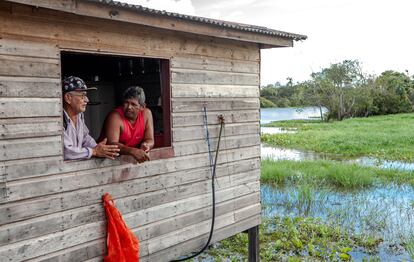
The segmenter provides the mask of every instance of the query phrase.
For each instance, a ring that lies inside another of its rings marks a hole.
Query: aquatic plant
[[[411,236],[407,242],[406,244],[405,242],[405,248],[407,252],[410,256],[413,261],[414,259],[414,235],[412,236]]]
[[[315,195],[313,188],[308,184],[299,185],[297,191],[293,192],[294,196],[292,197],[297,199],[295,200],[297,210],[299,211],[299,214],[304,214],[302,215],[307,216],[309,213],[314,201]]]
[[[403,185],[381,185],[362,190],[346,190],[326,189],[322,186],[318,187],[311,185],[306,185],[274,186],[262,184],[261,190],[263,210],[262,215],[267,218],[275,215],[292,217],[301,216],[318,217],[327,225],[339,227],[350,236],[355,235],[362,236],[354,240],[357,246],[364,246],[364,253],[374,255],[379,253],[395,254],[397,258],[401,253],[406,260],[409,256],[404,248],[406,241],[414,232],[414,211],[412,207],[412,198],[414,190],[411,186]],[[352,253],[358,253],[360,257],[362,251],[358,249]],[[382,243],[379,251],[378,244]]]
[[[262,261],[303,261],[304,259],[308,261],[347,261],[352,259],[350,253],[355,247],[359,246],[363,248],[369,244],[359,235],[350,235],[339,227],[325,224],[320,219],[300,217],[274,217],[264,221],[260,227],[260,257]],[[219,261],[224,257],[229,259],[225,261],[247,261],[247,234],[241,233],[229,238],[221,241],[212,248],[205,254],[198,259],[202,261],[208,256],[214,261]]]

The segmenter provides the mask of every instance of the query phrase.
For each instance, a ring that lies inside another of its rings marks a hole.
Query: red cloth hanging
[[[104,259],[105,262],[139,262],[139,242],[132,231],[128,227],[122,217],[119,211],[115,206],[114,202],[110,194],[106,193],[103,196],[103,201],[106,215],[107,219],[107,250],[108,254]]]

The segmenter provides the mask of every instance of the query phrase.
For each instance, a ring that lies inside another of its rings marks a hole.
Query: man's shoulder
[[[144,111],[144,115],[148,115],[151,116],[152,114],[151,110],[148,108],[144,108],[143,113]]]
[[[117,110],[113,110],[108,114],[107,119],[108,121],[113,122],[120,122],[120,123],[122,122],[122,118],[120,114]]]

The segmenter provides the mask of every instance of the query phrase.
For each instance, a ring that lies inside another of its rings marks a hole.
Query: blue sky
[[[294,48],[282,48],[262,50],[261,85],[278,82],[286,83],[286,77],[292,77],[295,82],[309,79],[310,74],[328,66],[332,63],[337,63],[347,59],[358,59],[362,64],[363,69],[366,73],[378,75],[385,70],[408,71],[410,75],[414,75],[414,14],[414,1],[405,0],[275,0],[140,0],[121,0],[121,1],[169,11],[264,26],[274,29],[307,35],[308,39],[302,42],[295,42]]]

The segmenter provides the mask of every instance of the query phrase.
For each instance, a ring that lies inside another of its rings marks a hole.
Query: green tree
[[[278,82],[273,85],[269,85],[262,87],[260,92],[261,96],[267,100],[261,99],[261,107],[275,106],[280,107],[292,107],[317,106],[320,108],[321,118],[328,121],[332,118],[339,120],[351,117],[357,117],[405,112],[412,112],[414,105],[414,76],[409,76],[408,72],[402,73],[394,71],[385,71],[378,77],[366,75],[362,72],[360,64],[357,60],[344,60],[343,62],[335,64],[311,75],[311,80],[294,83],[292,78],[287,78],[288,81],[284,86]],[[322,115],[322,107],[328,108],[328,114],[325,116]]]
[[[278,91],[273,85],[269,85],[265,87],[263,87],[261,88],[260,93],[260,97],[264,98],[268,101],[275,105],[278,98]],[[269,105],[268,103],[267,105]]]
[[[267,108],[276,107],[276,106],[273,102],[269,100],[264,97],[260,97],[260,107],[263,108]]]
[[[377,114],[384,114],[404,112],[411,112],[413,108],[414,96],[414,87],[412,79],[408,76],[406,74],[390,70],[384,72],[376,79],[375,83],[376,89],[374,95],[374,103],[378,110]]]
[[[314,82],[315,93],[315,97],[319,104],[325,106],[329,111],[328,119],[332,117],[338,120],[341,120],[346,117],[350,117],[355,110],[354,107],[358,96],[355,91],[356,88],[364,84],[365,78],[362,72],[359,62],[356,60],[345,60],[341,63],[333,64],[331,66],[311,75]]]

